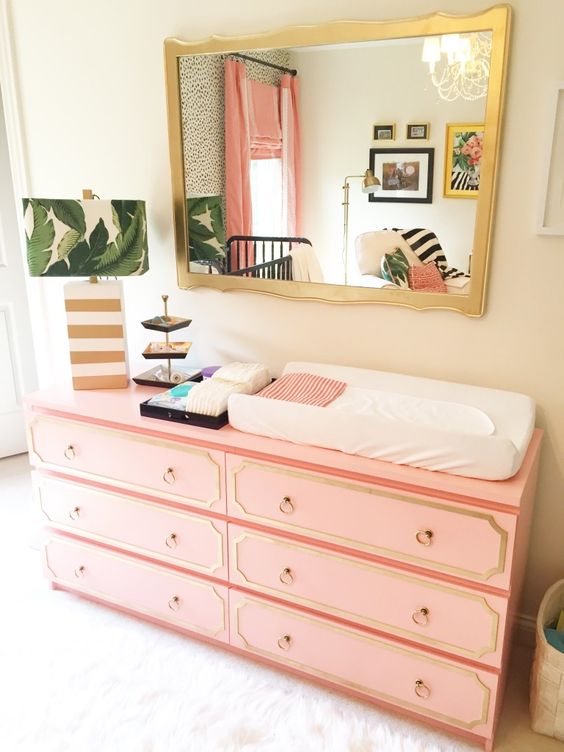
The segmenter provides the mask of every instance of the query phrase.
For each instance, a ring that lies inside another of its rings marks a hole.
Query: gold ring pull
[[[171,533],[165,540],[166,546],[173,549],[176,548],[177,544],[177,536],[175,533]]]
[[[423,699],[427,699],[430,697],[431,691],[429,687],[421,680],[417,680],[415,683],[415,687],[414,690],[417,696]]]
[[[287,635],[285,635],[278,639],[277,643],[280,649],[284,650],[288,650],[291,646],[292,639],[291,636],[286,634]]]
[[[82,565],[80,566],[74,570],[75,577],[80,578],[84,576],[85,574],[85,566]]]
[[[294,574],[290,568],[285,567],[278,577],[283,584],[290,585],[294,582]]]
[[[286,514],[291,514],[294,510],[294,506],[289,496],[284,496],[279,506],[280,511]]]
[[[418,530],[415,535],[417,542],[422,545],[427,546],[431,545],[433,536],[433,532],[430,530]]]
[[[174,484],[174,483],[176,479],[174,473],[173,468],[169,467],[170,468],[167,468],[163,475],[163,479],[166,483],[170,485]]]
[[[72,520],[76,520],[79,518],[80,514],[80,507],[76,506],[69,512],[69,516]]]
[[[64,456],[69,460],[71,460],[75,458],[76,454],[75,448],[70,443],[64,451]]]
[[[429,621],[429,608],[423,607],[412,613],[411,617],[413,621],[418,625],[423,626],[427,625]]]
[[[169,599],[168,604],[169,608],[174,611],[178,611],[181,605],[180,599],[178,596],[174,596]]]

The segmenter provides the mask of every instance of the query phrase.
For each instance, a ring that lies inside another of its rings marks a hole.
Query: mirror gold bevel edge
[[[289,27],[277,31],[235,37],[213,36],[204,41],[186,42],[173,38],[165,39],[164,46],[170,158],[171,164],[174,228],[178,285],[182,289],[209,287],[220,290],[254,292],[286,298],[335,303],[380,304],[393,304],[415,309],[435,309],[452,310],[476,317],[483,315],[492,231],[500,135],[505,89],[511,18],[511,6],[499,5],[482,12],[464,16],[436,13],[421,17],[391,21],[338,21],[317,25]],[[484,176],[481,180],[477,209],[473,248],[471,289],[467,296],[357,287],[318,283],[259,280],[189,272],[184,180],[182,129],[178,67],[178,58],[184,55],[211,54],[240,50],[358,42],[473,31],[492,31],[492,51],[485,121],[488,136],[483,156]]]

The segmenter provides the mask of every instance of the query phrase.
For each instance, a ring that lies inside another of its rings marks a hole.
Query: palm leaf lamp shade
[[[226,241],[222,207],[222,196],[216,194],[212,196],[187,197],[188,237],[190,262],[212,267],[223,271],[226,257],[225,250]]]
[[[24,198],[23,203],[28,265],[30,277],[89,277],[90,281],[83,280],[66,283],[64,290],[73,384],[74,389],[125,388],[129,379],[128,371],[122,283],[117,280],[98,282],[98,277],[116,277],[140,275],[148,271],[147,221],[144,201],[126,200],[102,200],[86,198],[91,193],[86,191],[84,200]]]

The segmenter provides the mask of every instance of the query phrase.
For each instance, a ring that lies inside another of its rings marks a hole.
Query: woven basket
[[[531,675],[530,700],[531,724],[534,731],[564,741],[564,653],[554,648],[548,643],[544,634],[544,627],[550,625],[558,618],[561,609],[564,609],[564,580],[560,580],[548,589],[540,605],[536,623],[536,650]]]

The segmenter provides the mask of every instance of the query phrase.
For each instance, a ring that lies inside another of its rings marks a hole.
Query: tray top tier
[[[167,333],[187,327],[191,324],[191,320],[178,317],[161,315],[157,315],[150,319],[141,322],[144,328],[151,330],[159,331]]]

